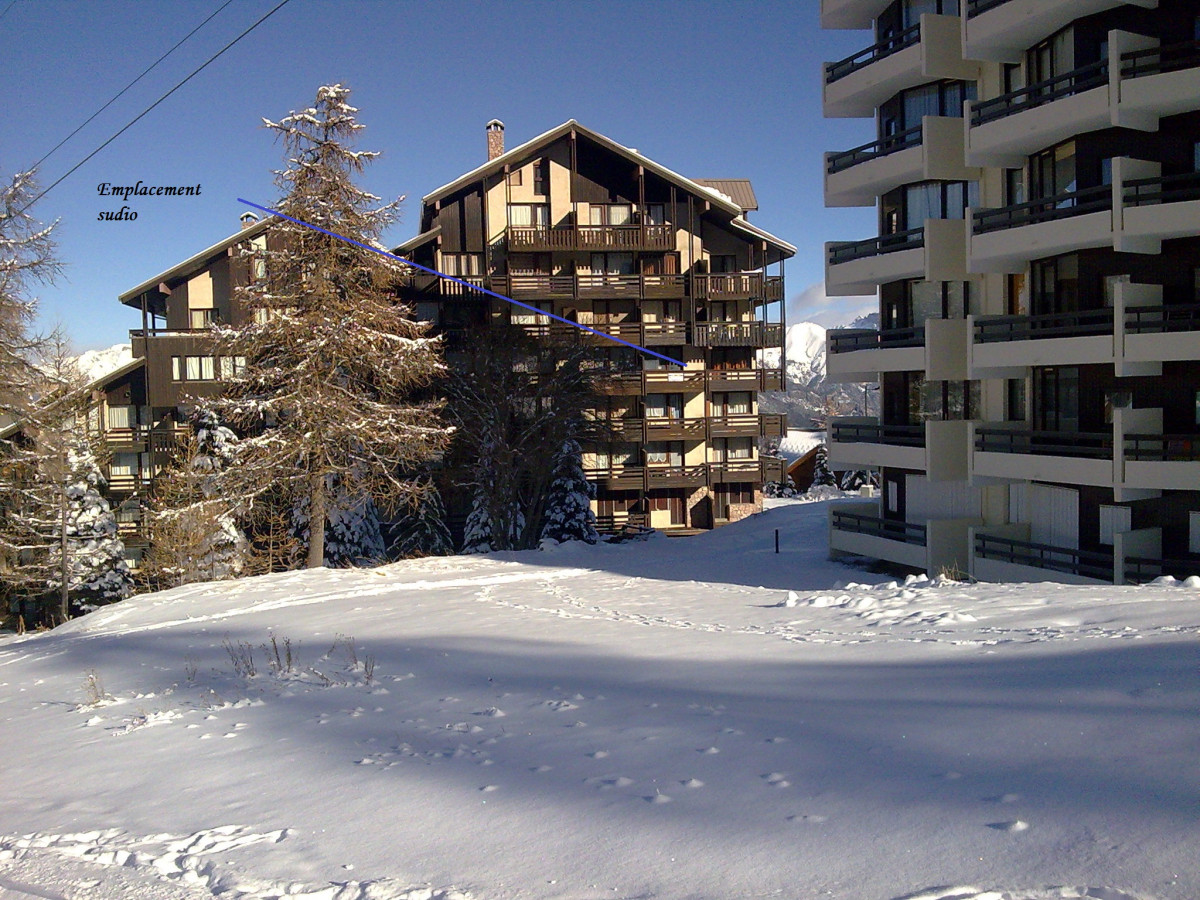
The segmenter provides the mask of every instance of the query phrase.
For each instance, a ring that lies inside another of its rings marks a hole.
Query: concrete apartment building
[[[761,508],[763,482],[784,480],[784,460],[760,454],[759,445],[786,433],[786,417],[759,413],[757,393],[782,388],[782,369],[763,366],[759,351],[782,346],[783,324],[766,321],[768,305],[783,312],[783,262],[795,249],[746,221],[758,203],[745,179],[703,182],[686,179],[572,120],[506,153],[501,124],[488,124],[486,163],[423,199],[420,234],[395,251],[431,268],[681,360],[681,368],[593,335],[606,403],[594,413],[614,440],[586,446],[585,465],[598,490],[593,508],[610,531],[631,523],[678,531],[714,527]],[[249,312],[238,305],[235,290],[263,274],[253,252],[271,241],[271,221],[244,214],[240,230],[119,295],[119,302],[140,312],[142,327],[130,332],[134,361],[88,386],[90,421],[102,434],[108,450],[108,486],[131,563],[135,568],[146,545],[145,503],[156,476],[186,433],[188,400],[214,395],[243,360],[213,355],[211,324],[242,324]],[[417,274],[397,285],[397,293],[451,342],[467,326],[509,321],[544,336],[571,327],[440,278]]]
[[[955,568],[983,580],[1050,580],[1121,583],[1200,573],[1200,42],[1200,3],[1188,0],[821,0],[822,27],[873,30],[862,52],[824,67],[825,116],[874,119],[874,140],[825,157],[826,205],[876,207],[879,231],[865,240],[827,244],[827,293],[879,295],[880,331],[830,331],[828,338],[828,375],[847,382],[880,382],[881,417],[836,419],[830,426],[831,464],[879,467],[883,483],[880,500],[831,510],[831,551],[853,552],[933,572]]]

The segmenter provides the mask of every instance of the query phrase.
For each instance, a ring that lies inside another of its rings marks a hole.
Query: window
[[[710,256],[710,271],[713,273],[732,273],[737,272],[737,265],[736,256],[731,254],[714,254]]]
[[[597,252],[591,254],[590,261],[592,273],[598,275],[611,275],[616,276],[635,274],[633,254],[626,252],[613,252],[605,253]]]
[[[1101,505],[1099,509],[1099,543],[1103,545],[1113,545],[1115,533],[1128,532],[1131,528],[1131,508],[1123,506]]]
[[[239,375],[244,371],[246,363],[245,357],[241,356],[234,357],[221,357],[219,361],[220,374],[221,380],[228,380]]]
[[[1192,511],[1188,513],[1189,531],[1188,553],[1200,554],[1200,512]]]
[[[661,225],[666,224],[665,211],[665,204],[647,204],[645,214],[645,223],[651,225]],[[1200,165],[1197,169],[1200,170]]]
[[[645,445],[646,461],[648,465],[667,466],[683,466],[683,442],[650,442]]]
[[[113,453],[110,464],[110,475],[116,477],[130,477],[136,474],[138,465],[138,453]]]
[[[108,406],[108,427],[111,429],[130,429],[136,422],[136,407],[130,406]]]
[[[508,182],[510,186],[521,186],[523,182],[523,169],[517,169],[508,173]]]
[[[184,360],[184,381],[211,381],[215,379],[214,364],[214,358],[210,356],[186,356]]]
[[[1030,200],[1048,199],[1058,197],[1054,208],[1066,208],[1073,207],[1076,201],[1074,197],[1064,195],[1074,194],[1078,189],[1076,166],[1076,144],[1071,140],[1030,157],[1030,170],[1029,195]]]
[[[536,307],[539,312],[513,305],[510,309],[510,322],[515,325],[527,326],[540,325],[548,325],[550,321],[549,317],[544,314],[552,311],[552,303],[548,301],[534,301],[525,304],[530,307]]]
[[[885,235],[922,228],[926,219],[962,219],[966,208],[978,206],[978,182],[951,182],[929,181],[908,185],[890,192],[880,199],[881,233]]]
[[[192,329],[205,329],[209,327],[218,320],[215,308],[200,308],[189,310],[189,327]]]
[[[549,191],[549,160],[539,160],[533,166],[533,191],[535,195],[542,196],[548,195]]]
[[[1078,311],[1080,302],[1079,265],[1078,257],[1073,254],[1034,262],[1031,266],[1031,314],[1065,313]]]
[[[1200,389],[1194,392],[1194,424],[1200,425]]]
[[[1024,422],[1026,418],[1025,404],[1026,390],[1024,378],[1017,379],[1007,379],[1006,384],[1006,421]]]
[[[1077,432],[1079,428],[1079,369],[1072,367],[1048,367],[1035,370],[1034,389],[1034,409],[1037,428],[1047,431]]]
[[[747,437],[739,437],[735,438],[713,438],[713,452],[715,461],[720,462],[752,459],[753,455],[752,439]]]
[[[647,394],[645,400],[646,418],[660,418],[683,419],[683,395],[679,392],[669,394]]]
[[[545,204],[510,204],[509,209],[509,224],[516,227],[531,226],[546,227],[549,222],[549,207]]]
[[[592,204],[589,208],[589,224],[595,226],[619,226],[628,225],[632,218],[632,207],[628,204]]]
[[[178,382],[183,380],[182,358],[178,356],[172,356],[172,380]]]
[[[740,391],[738,392],[719,392],[713,394],[713,414],[719,416],[744,415],[752,413],[752,401],[750,392]]]
[[[474,253],[442,253],[442,264],[444,274],[456,277],[479,277],[482,273],[482,254]]]

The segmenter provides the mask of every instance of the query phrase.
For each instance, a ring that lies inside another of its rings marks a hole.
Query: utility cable
[[[22,214],[59,184],[72,174],[197,75],[290,1],[282,0],[279,3],[182,80],[69,170],[22,208]]]
[[[227,0],[223,4],[142,72],[73,131],[64,138],[40,159],[29,168],[36,171],[42,163],[128,91],[157,66],[230,4],[234,0]]]

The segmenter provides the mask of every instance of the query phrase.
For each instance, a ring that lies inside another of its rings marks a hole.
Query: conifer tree
[[[825,486],[836,487],[836,479],[828,464],[828,452],[825,444],[821,444],[816,451],[812,486]]]
[[[407,507],[396,529],[395,539],[389,555],[395,558],[405,558],[452,555],[454,551],[452,538],[446,523],[446,514],[440,493],[430,479],[422,482],[423,491],[418,499]]]
[[[221,478],[223,495],[243,499],[254,516],[254,504],[286,496],[306,503],[309,523],[307,566],[322,566],[326,557],[326,522],[332,510],[342,511],[330,493],[330,475],[344,496],[396,504],[415,490],[403,472],[414,470],[444,449],[449,434],[438,418],[439,405],[427,397],[432,382],[443,373],[439,342],[394,297],[399,265],[340,239],[284,220],[271,227],[262,259],[266,274],[238,293],[238,302],[250,312],[246,326],[219,330],[219,353],[245,359],[245,367],[230,380],[227,394],[214,407],[242,435],[232,464]],[[284,194],[277,206],[283,214],[370,246],[377,246],[380,233],[395,217],[397,202],[379,205],[379,198],[355,186],[354,179],[377,154],[351,149],[360,129],[345,86],[320,87],[314,106],[264,124],[283,142],[288,163],[275,180]]]
[[[594,544],[599,540],[595,517],[590,505],[590,499],[595,489],[586,479],[583,472],[580,445],[572,439],[563,442],[554,467],[554,479],[551,484],[545,510],[542,538],[560,542],[577,541]]]
[[[325,493],[327,506],[325,528],[324,566],[336,568],[341,567],[375,565],[383,560],[385,550],[377,508],[371,497],[351,496],[344,488],[345,481],[338,475],[326,475]],[[311,538],[311,524],[309,516],[309,498],[301,495],[293,508],[292,518],[297,537],[302,546],[307,547]]]
[[[465,554],[484,553],[492,552],[493,546],[493,527],[489,509],[490,501],[488,492],[482,487],[477,487],[473,497],[471,509],[465,524],[464,540],[461,552]]]

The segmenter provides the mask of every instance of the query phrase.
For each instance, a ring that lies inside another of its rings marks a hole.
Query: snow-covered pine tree
[[[53,575],[46,582],[47,592],[59,592],[64,579],[73,612],[87,612],[129,596],[133,588],[132,576],[124,555],[124,544],[117,535],[116,517],[101,493],[106,483],[87,440],[78,440],[67,452],[63,497],[65,502],[55,536],[61,538],[65,527],[65,539],[56,540],[49,548],[48,566]]]
[[[821,444],[816,451],[812,486],[825,486],[836,487],[836,479],[828,464],[828,452],[825,445]]]
[[[344,496],[397,504],[414,491],[412,482],[397,473],[414,470],[445,449],[449,431],[438,420],[439,405],[425,396],[432,381],[443,373],[439,341],[394,298],[399,265],[344,240],[285,220],[269,229],[266,250],[255,250],[265,274],[237,293],[237,301],[250,312],[243,327],[218,329],[218,354],[245,358],[245,364],[213,407],[241,436],[233,462],[220,478],[223,496],[241,499],[251,508],[268,497],[307,497],[311,522],[307,564],[313,568],[325,562],[326,520],[333,503],[328,491],[328,475],[338,475]],[[283,142],[288,163],[275,180],[284,194],[277,207],[286,215],[369,246],[377,246],[382,230],[394,220],[397,202],[378,206],[379,198],[355,186],[354,179],[377,154],[350,147],[360,129],[347,87],[332,85],[319,88],[314,106],[264,124]]]
[[[452,538],[446,523],[446,514],[440,493],[431,479],[422,481],[423,492],[416,501],[405,508],[403,515],[395,530],[395,536],[389,556],[393,558],[406,558],[453,555],[454,551]]]
[[[217,478],[231,461],[237,439],[231,430],[221,424],[212,410],[199,406],[191,416],[192,434],[187,444],[177,452],[171,464],[156,478],[151,505],[151,545],[144,562],[146,577],[158,588],[203,581],[235,578],[245,571],[248,554],[248,541],[236,522],[236,504],[225,501],[217,494]]]
[[[580,445],[572,439],[563,442],[554,467],[554,479],[551,484],[545,510],[542,537],[560,542],[579,541],[594,545],[599,540],[595,517],[590,505],[590,499],[594,494],[594,488],[586,479],[583,471]]]
[[[473,497],[471,509],[465,524],[463,545],[461,550],[463,554],[486,553],[493,551],[493,536],[492,520],[489,510],[489,494],[481,487],[477,487]]]

